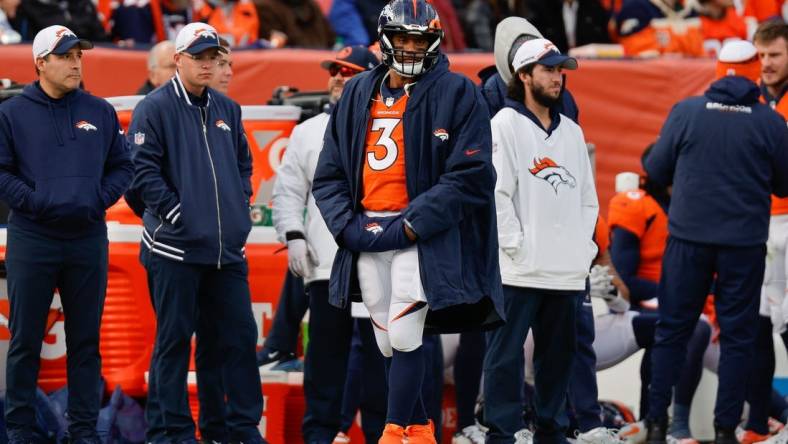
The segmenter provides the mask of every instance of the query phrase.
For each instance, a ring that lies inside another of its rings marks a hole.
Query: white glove
[[[623,313],[629,310],[631,304],[627,300],[620,296],[616,288],[612,283],[613,277],[609,272],[610,268],[607,266],[595,265],[591,270],[589,278],[590,282],[590,293],[591,297],[599,298],[604,300],[612,312],[617,313]]]
[[[615,296],[605,300],[610,311],[617,313],[624,313],[629,310],[631,304],[618,293],[617,292]]]
[[[785,297],[781,302],[780,307],[772,307],[772,317],[773,327],[775,332],[784,333],[786,330],[786,322],[788,322],[788,297]],[[779,322],[779,326],[777,323],[774,322]]]
[[[609,266],[594,265],[591,270],[589,275],[590,285],[590,296],[593,297],[608,300],[612,298],[611,293],[615,292],[616,288],[612,283],[613,277],[609,272]]]
[[[288,257],[288,267],[291,272],[297,276],[301,277],[308,278],[312,275],[312,268],[317,265],[316,256],[308,244],[305,239],[294,239],[287,241]]]

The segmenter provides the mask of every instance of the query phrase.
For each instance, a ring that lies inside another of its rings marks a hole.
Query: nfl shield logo
[[[136,145],[140,145],[144,144],[145,140],[145,134],[141,132],[137,132],[134,136],[134,142]]]

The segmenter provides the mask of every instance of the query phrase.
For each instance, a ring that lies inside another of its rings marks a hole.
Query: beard
[[[560,100],[560,93],[554,97],[547,93],[545,89],[535,84],[532,90],[532,95],[535,101],[541,105],[547,108],[552,108],[558,104]]]

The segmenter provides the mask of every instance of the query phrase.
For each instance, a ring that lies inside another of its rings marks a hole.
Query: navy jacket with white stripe
[[[251,182],[252,160],[241,120],[240,105],[209,87],[207,103],[203,108],[192,103],[177,73],[170,81],[147,96],[135,108],[128,134],[132,148],[135,176],[128,194],[138,198],[145,204],[142,254],[148,253],[178,261],[219,266],[244,260],[244,246],[251,227],[248,205],[252,192]]]

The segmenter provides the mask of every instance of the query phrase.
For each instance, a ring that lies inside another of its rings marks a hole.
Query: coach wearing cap
[[[788,197],[788,133],[784,119],[759,100],[760,65],[756,48],[749,41],[732,41],[725,44],[719,54],[716,79],[701,96],[684,99],[673,107],[650,154],[643,165],[649,179],[661,186],[673,186],[668,218],[669,232],[658,290],[659,316],[652,353],[652,379],[649,389],[648,442],[657,444],[666,442],[668,410],[690,336],[701,313],[713,280],[721,352],[714,422],[716,444],[738,444],[736,433],[748,387],[743,381],[751,381],[762,284],[764,273],[772,193],[780,197]],[[767,383],[766,394],[772,389]]]
[[[156,355],[150,370],[149,394],[158,401],[157,408],[146,411],[149,424],[161,424],[160,428],[148,429],[148,442],[182,442],[195,440],[195,429],[187,401],[186,385],[191,339],[195,331],[198,311],[211,314],[221,327],[218,336],[224,359],[216,367],[222,367],[228,405],[226,421],[230,440],[253,444],[264,442],[257,429],[262,413],[262,394],[255,354],[257,330],[252,313],[244,245],[252,225],[248,207],[251,194],[252,159],[242,125],[239,105],[208,87],[217,72],[222,49],[215,28],[201,23],[191,23],[181,30],[176,39],[176,74],[168,83],[149,94],[135,109],[129,131],[135,175],[131,190],[144,204],[141,258],[152,284],[152,297],[157,318]]]
[[[34,403],[42,341],[49,328],[47,320],[56,287],[64,310],[67,353],[69,434],[72,442],[99,443],[95,430],[100,398],[99,391],[100,381],[99,330],[107,282],[108,262],[108,244],[104,211],[117,201],[131,181],[133,172],[128,146],[113,108],[109,103],[80,90],[83,50],[92,48],[92,43],[80,39],[65,26],[54,25],[41,30],[33,41],[33,59],[39,79],[25,88],[23,94],[0,105],[0,198],[12,209],[8,229],[6,264],[8,275],[11,338],[7,358],[7,385],[5,413],[9,442],[31,442],[36,421]]]

